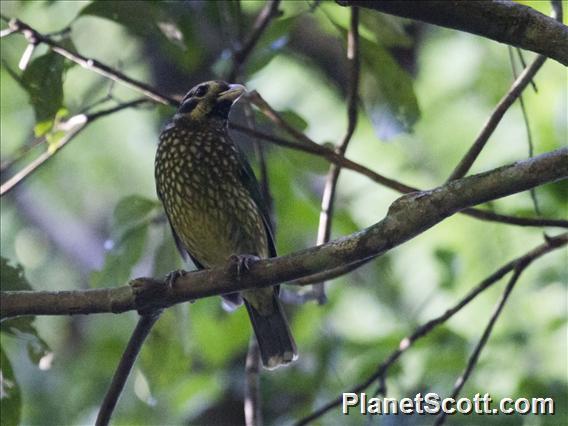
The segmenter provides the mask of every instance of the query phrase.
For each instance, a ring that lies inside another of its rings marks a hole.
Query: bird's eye
[[[208,90],[208,86],[206,85],[202,85],[197,88],[195,94],[196,97],[200,97],[204,96],[207,92]]]
[[[197,105],[198,104],[198,100],[189,98],[190,99],[182,103],[179,109],[179,112],[183,114],[187,114],[191,112]]]

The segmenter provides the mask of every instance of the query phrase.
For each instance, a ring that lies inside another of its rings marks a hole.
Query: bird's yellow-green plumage
[[[155,173],[157,192],[163,204],[179,247],[189,254],[198,267],[205,268],[224,265],[232,255],[252,255],[262,257],[276,256],[268,216],[259,192],[252,170],[228,134],[227,119],[232,105],[244,91],[244,86],[230,85],[221,81],[211,81],[200,84],[188,92],[175,115],[162,131],[156,156]],[[295,346],[276,293],[273,287],[242,292],[253,324],[265,367],[272,368],[290,362],[296,357]]]

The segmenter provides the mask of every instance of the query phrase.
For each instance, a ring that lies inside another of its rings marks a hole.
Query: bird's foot
[[[253,264],[260,260],[260,257],[253,255],[233,255],[229,257],[229,262],[233,265],[235,269],[235,273],[238,279],[243,274],[241,273],[248,271]]]
[[[134,294],[136,304],[139,314],[143,316],[156,314],[159,315],[163,308],[168,305],[168,300],[171,295],[172,285],[178,277],[185,275],[186,271],[178,270],[167,275],[164,281],[148,278],[138,278],[130,281],[130,285]]]
[[[166,277],[164,281],[168,289],[172,289],[175,282],[178,278],[182,277],[187,274],[187,271],[180,269],[169,272],[166,276]]]

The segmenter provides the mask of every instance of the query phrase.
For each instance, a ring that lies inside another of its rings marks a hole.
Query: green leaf
[[[444,248],[437,248],[434,253],[435,257],[438,261],[440,268],[440,275],[441,279],[440,283],[440,287],[445,289],[452,288],[458,275],[458,257],[456,253],[452,250]]]
[[[280,112],[280,114],[285,121],[297,130],[304,132],[303,131],[308,127],[308,122],[301,116],[292,110],[285,110]]]
[[[39,364],[40,360],[52,352],[46,343],[39,335],[33,324],[35,317],[31,316],[23,316],[5,320],[0,323],[0,331],[9,334],[25,341],[30,359],[34,364]],[[33,289],[26,279],[21,265],[11,266],[6,258],[1,257],[0,280],[2,291],[20,291],[24,290],[28,291]]]
[[[150,34],[160,34],[166,40],[185,50],[186,48],[185,36],[183,31],[176,21],[180,17],[176,13],[175,5],[163,4],[160,2],[145,2],[142,8],[139,1],[127,1],[111,2],[95,1],[86,6],[80,11],[79,16],[94,16],[110,20],[129,29],[134,33],[140,36],[146,37]],[[153,31],[149,28],[153,27],[158,31]]]
[[[106,256],[104,265],[101,271],[92,272],[90,284],[94,287],[109,287],[124,284],[130,277],[131,271],[143,254],[147,239],[149,226],[153,217],[152,213],[159,204],[157,201],[148,199],[137,195],[130,195],[119,201],[115,209],[111,229],[111,238],[108,243],[110,248]]]
[[[360,95],[368,114],[379,137],[383,139],[387,139],[394,136],[402,131],[411,132],[414,125],[420,117],[418,102],[414,90],[411,76],[398,65],[390,53],[380,44],[361,39],[360,44],[361,48],[362,70],[360,90]]]
[[[289,39],[289,35],[293,27],[297,20],[298,15],[294,15],[286,18],[276,20],[271,23],[267,30],[262,36],[252,53],[246,65],[246,74],[251,75],[259,71],[271,62],[271,60],[287,46]]]
[[[41,136],[51,129],[53,120],[63,103],[63,86],[64,58],[61,56],[51,51],[34,59],[23,72],[21,80],[23,86],[30,96],[30,101],[35,111],[36,121],[38,125],[35,130],[36,136]]]
[[[157,277],[163,276],[174,270],[181,268],[181,257],[177,250],[173,237],[169,228],[169,226],[164,226],[164,236],[161,244],[157,247],[154,259],[153,275]]]
[[[394,16],[378,13],[362,13],[360,16],[361,27],[373,34],[373,41],[382,43],[385,47],[397,47],[410,48],[412,45],[412,38],[405,32],[404,25],[408,20]]]
[[[360,88],[359,94],[377,135],[381,139],[389,139],[401,132],[412,132],[413,126],[420,117],[418,102],[414,90],[411,76],[398,64],[390,53],[385,47],[383,40],[376,40],[375,36],[365,29],[359,38],[361,62]],[[346,14],[342,20],[328,12],[324,13],[345,41],[347,38]]]
[[[144,2],[143,6],[137,1],[120,1],[116,2],[94,1],[89,4],[81,10],[78,16],[85,16],[89,15],[110,20],[126,27],[130,30],[140,35],[147,35],[149,31],[149,26],[156,23],[158,16],[159,10],[157,2]]]
[[[15,378],[11,364],[2,347],[0,345],[0,402],[1,422],[2,426],[7,426],[18,425],[20,422],[22,405],[20,388]]]
[[[25,342],[27,351],[29,358],[34,364],[39,365],[44,357],[49,357],[52,352],[47,344],[39,335],[33,324],[35,317],[30,316],[7,319],[0,323],[0,331],[13,336]],[[47,365],[41,368],[47,369],[50,365]]]
[[[91,276],[91,285],[94,287],[111,287],[125,284],[129,280],[132,269],[141,257],[146,244],[149,223],[143,223],[127,231],[118,242],[114,243],[113,246],[106,256],[104,265],[102,270],[93,272]]]
[[[220,298],[209,298],[198,301],[190,307],[190,314],[192,330],[191,339],[195,344],[204,360],[213,367],[222,367],[233,357],[238,353],[244,353],[251,332],[250,323],[245,309],[241,308],[231,313],[224,312],[220,307]]]
[[[2,291],[31,290],[33,289],[24,276],[24,270],[22,266],[18,264],[16,266],[12,266],[7,259],[2,256],[0,259],[0,287]]]
[[[113,232],[122,233],[137,226],[142,223],[147,222],[153,210],[161,205],[156,200],[148,199],[144,197],[136,195],[130,195],[120,200],[115,208],[113,216]]]

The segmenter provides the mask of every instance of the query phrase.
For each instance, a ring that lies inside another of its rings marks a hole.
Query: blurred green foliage
[[[124,285],[129,278],[144,275],[162,276],[182,265],[154,191],[153,161],[159,130],[173,111],[170,107],[129,109],[96,121],[1,202],[2,289],[28,289],[23,272],[34,289],[60,290]],[[327,305],[287,306],[301,357],[292,367],[262,374],[261,383],[266,424],[288,424],[367,378],[415,327],[440,314],[499,266],[542,242],[542,230],[508,226],[456,216],[353,273],[329,283]],[[410,22],[385,15],[361,11],[362,101],[357,128],[347,156],[383,174],[426,189],[443,183],[513,79],[506,46],[454,31],[420,25],[409,32]],[[231,66],[231,51],[250,31],[263,2],[173,2],[121,2],[2,1],[1,14],[21,19],[43,33],[55,33],[70,25],[70,32],[52,36],[84,55],[95,58],[172,95],[181,95],[200,80],[223,77]],[[251,329],[243,308],[229,315],[215,297],[168,309],[151,333],[119,404],[112,424],[242,424],[244,361]],[[2,322],[2,424],[91,424],[135,322],[135,314],[63,318],[18,319]],[[492,416],[492,424],[558,425],[568,420],[567,266],[565,249],[541,258],[523,274],[462,396],[488,392],[494,397],[555,397],[556,416]],[[346,129],[345,74],[340,82],[335,71],[343,69],[349,11],[331,2],[284,1],[281,16],[273,21],[242,70],[241,80],[257,91],[293,125],[321,144],[340,142]],[[2,39],[1,95],[2,163],[17,160],[6,173],[11,175],[48,148],[33,138],[50,130],[54,120],[136,98],[138,94],[65,60],[39,45],[24,72],[17,67],[27,42],[17,34]],[[490,316],[503,284],[484,293],[450,321],[416,344],[389,371],[386,382],[390,397],[406,397],[429,390],[447,396]],[[315,244],[321,193],[328,165],[322,159],[265,144],[280,255]],[[524,95],[537,154],[567,143],[567,70],[550,60],[537,76],[538,94],[529,89]],[[347,170],[340,177],[332,236],[350,234],[380,220],[397,194]],[[480,172],[526,157],[529,148],[519,105],[509,111],[471,172]],[[564,182],[536,189],[544,216],[566,217],[567,188]],[[529,195],[524,193],[490,204],[498,212],[523,216],[535,216]],[[344,418],[337,408],[323,418],[321,425],[370,424],[356,413]],[[424,417],[388,417],[371,420],[382,424],[424,425]],[[466,416],[451,418],[452,424],[485,424],[486,420]],[[253,159],[250,141],[234,134]],[[401,49],[415,59],[412,67],[400,58]],[[257,115],[258,126],[281,134]],[[239,105],[231,119],[245,120]],[[321,57],[308,49],[316,44]],[[527,2],[542,9],[545,2]]]

